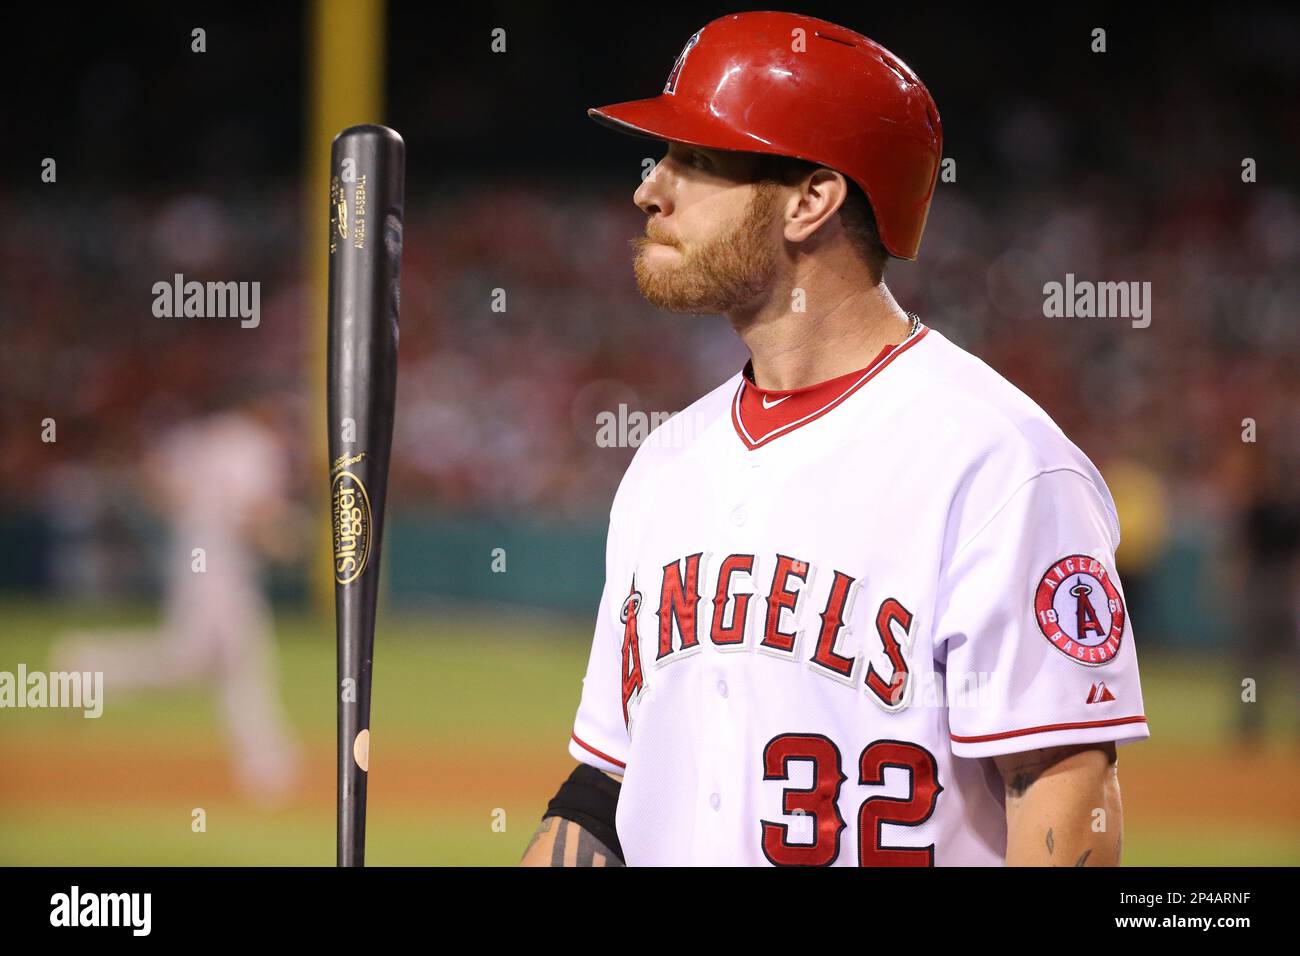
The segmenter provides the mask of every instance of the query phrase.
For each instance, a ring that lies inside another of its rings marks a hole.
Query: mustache
[[[634,253],[639,255],[645,252],[649,247],[660,244],[669,245],[666,243],[661,243],[646,237],[635,237],[629,241]]]
[[[638,237],[632,241],[638,250],[643,248],[648,245],[657,243],[667,245],[675,248],[679,248],[678,242],[672,237],[660,232],[651,223],[647,223],[644,237]]]

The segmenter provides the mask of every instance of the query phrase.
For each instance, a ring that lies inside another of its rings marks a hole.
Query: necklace
[[[911,339],[919,330],[921,323],[918,313],[908,311],[906,314],[910,317],[911,322],[909,332],[903,341],[905,342]]]
[[[917,313],[908,311],[906,314],[910,317],[910,326],[908,335],[894,348],[897,348],[909,341],[914,337],[921,327],[921,321]],[[752,367],[752,358],[746,362],[743,372],[744,377],[752,384],[756,384],[753,376]]]

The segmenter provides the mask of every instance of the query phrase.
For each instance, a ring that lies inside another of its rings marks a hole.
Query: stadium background
[[[860,30],[892,48],[922,76],[938,102],[958,182],[940,184],[919,263],[893,263],[886,278],[899,301],[1027,390],[1103,470],[1120,507],[1125,539],[1118,556],[1136,629],[1152,739],[1121,750],[1126,864],[1300,864],[1300,736],[1296,566],[1300,233],[1296,177],[1299,17],[1283,9],[1046,11],[1035,16],[820,3],[797,8]],[[569,762],[565,747],[601,585],[603,532],[613,490],[634,449],[596,443],[598,412],[677,410],[734,372],[745,355],[722,320],[660,314],[637,295],[626,243],[644,224],[629,197],[657,144],[611,135],[585,118],[585,107],[655,92],[687,36],[731,7],[687,5],[620,12],[499,3],[446,7],[327,3],[334,15],[364,21],[384,55],[368,58],[383,105],[378,117],[404,134],[409,158],[399,394],[375,672],[368,859],[371,864],[513,864]],[[322,291],[311,261],[325,212],[308,185],[329,140],[309,146],[320,72],[312,33],[322,7],[289,4],[137,8],[112,20],[51,8],[17,15],[16,88],[3,107],[6,177],[0,196],[0,479],[0,670],[41,669],[60,630],[157,621],[164,527],[132,475],[140,457],[164,427],[257,390],[283,396],[296,495],[323,515]],[[199,685],[109,700],[100,721],[62,710],[0,712],[0,864],[331,864],[333,857],[334,646],[320,547],[270,570],[283,697],[310,759],[292,798],[273,809],[248,803],[234,787],[211,690]],[[1153,283],[1153,323],[1141,330],[1120,319],[1044,319],[1040,287],[1066,274]],[[262,323],[154,318],[150,287],[173,275],[262,282]],[[1250,641],[1251,607],[1277,601],[1280,580],[1292,624]],[[57,184],[39,181],[44,156],[59,159]],[[1090,53],[1090,30],[1107,29],[1108,52]],[[192,27],[207,30],[207,53],[190,52]],[[490,52],[492,28],[506,29],[507,53]],[[1243,678],[1258,681],[1258,703],[1241,702]],[[39,440],[44,418],[58,420],[58,442]],[[492,573],[491,549],[505,548],[509,571]],[[207,810],[207,833],[191,832],[193,807]],[[1243,158],[1257,160],[1258,182],[1242,182]],[[1257,442],[1242,442],[1244,418],[1257,422]],[[490,308],[496,288],[508,291],[507,312]]]

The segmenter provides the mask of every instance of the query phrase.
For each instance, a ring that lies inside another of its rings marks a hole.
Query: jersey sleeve
[[[611,520],[607,539],[605,584],[597,613],[587,670],[583,680],[581,697],[568,749],[574,758],[599,769],[622,774],[626,765],[629,740],[623,712],[622,677],[623,610],[630,600],[616,570],[618,550],[618,533],[615,521]]]
[[[1016,489],[992,517],[955,551],[941,577],[935,632],[936,662],[943,667],[952,753],[964,757],[982,757],[1071,744],[1135,740],[1148,736],[1131,623],[1113,558],[1119,530],[1108,491],[1080,472],[1064,469],[1037,474]]]

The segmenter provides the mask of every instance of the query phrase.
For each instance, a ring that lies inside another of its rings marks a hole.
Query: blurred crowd
[[[941,182],[919,263],[892,263],[885,279],[901,303],[1014,381],[1047,410],[1104,472],[1119,504],[1125,535],[1119,561],[1131,589],[1154,588],[1171,552],[1185,545],[1212,562],[1181,573],[1213,576],[1226,596],[1203,614],[1233,616],[1232,596],[1266,579],[1295,630],[1300,361],[1300,202],[1288,187],[1239,181],[1238,171],[1172,176],[1160,187],[1101,177],[1052,175],[1037,167],[996,190]],[[432,506],[461,513],[506,513],[575,521],[602,520],[633,447],[605,447],[597,441],[599,413],[678,410],[740,369],[746,355],[723,319],[662,314],[641,300],[632,278],[628,240],[642,232],[643,217],[630,200],[635,183],[495,178],[412,190],[405,231],[398,410],[389,502],[394,509]],[[313,308],[297,192],[286,187],[259,195],[122,196],[36,203],[0,198],[0,315],[3,325],[0,470],[8,493],[1,513],[42,512],[53,525],[74,525],[97,498],[115,500],[115,476],[127,476],[166,428],[257,394],[279,395],[281,433],[299,496],[323,482],[323,311]],[[189,279],[261,281],[261,324],[245,330],[236,319],[154,318],[152,285],[177,273]],[[1046,318],[1042,286],[1072,273],[1081,280],[1151,282],[1151,323],[1144,329],[1123,318]],[[1006,154],[1050,165],[1050,130],[1033,110],[1008,117],[1001,135]],[[1169,620],[1197,620],[1196,588],[1186,588],[1188,607],[1170,609]],[[40,440],[52,418],[58,441]],[[1260,561],[1286,572],[1257,573]]]
[[[1012,193],[986,205],[957,187],[941,185],[919,263],[893,262],[885,278],[899,301],[1027,390],[1098,463],[1128,458],[1153,469],[1173,493],[1209,496],[1194,510],[1237,499],[1252,463],[1294,455],[1300,339],[1300,205],[1293,194],[1259,185],[1144,201],[1083,187],[1064,194]],[[628,242],[644,221],[630,201],[631,186],[576,194],[544,185],[487,183],[451,189],[412,206],[406,226],[397,433],[393,480],[406,501],[428,500],[456,509],[524,509],[578,517],[603,510],[631,451],[597,444],[597,414],[610,410],[673,411],[737,372],[746,355],[727,324],[716,317],[669,316],[648,306],[634,289]],[[165,202],[127,198],[51,209],[8,203],[0,245],[0,306],[5,322],[2,467],[11,506],[40,497],[55,465],[81,462],[130,463],[159,429],[262,391],[280,390],[299,469],[309,470],[318,381],[312,363],[323,340],[323,317],[311,313],[293,195],[278,193],[240,203],[186,195]],[[261,281],[261,325],[243,329],[235,318],[154,318],[151,287],[178,272],[189,278]],[[1067,275],[1102,281],[1151,281],[1151,326],[1137,329],[1123,318],[1044,318],[1042,285]],[[40,442],[44,420],[55,420],[57,442]],[[1255,442],[1242,441],[1246,418],[1255,421]]]

